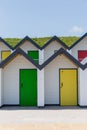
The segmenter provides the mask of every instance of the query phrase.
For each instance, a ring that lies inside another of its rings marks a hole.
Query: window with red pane
[[[83,59],[87,57],[87,50],[81,50],[79,51],[78,52],[78,60],[81,62]]]

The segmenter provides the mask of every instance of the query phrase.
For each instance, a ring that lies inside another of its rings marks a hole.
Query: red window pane
[[[87,58],[87,51],[86,50],[84,51],[78,51],[78,60],[81,62],[86,56]]]

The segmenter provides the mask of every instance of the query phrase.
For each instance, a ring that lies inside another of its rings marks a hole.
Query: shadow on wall
[[[12,111],[16,110],[14,111],[19,110],[35,110],[33,111],[37,110],[39,111],[40,110],[78,110],[79,109],[80,110],[87,109],[87,107],[73,106],[52,106],[38,107],[32,107],[26,106],[28,107],[16,106],[4,106],[0,108],[0,110],[6,111],[4,110],[8,111],[12,110],[10,111],[14,110]]]

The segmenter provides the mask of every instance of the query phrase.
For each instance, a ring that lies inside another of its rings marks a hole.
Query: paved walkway
[[[87,123],[87,108],[73,107],[61,107],[55,106],[57,107],[47,107],[43,108],[25,107],[2,107],[0,110],[0,124],[3,123],[9,124],[10,123]]]
[[[87,130],[87,124],[56,124],[50,123],[52,124],[24,124],[18,125],[20,124],[10,125],[0,125],[0,130]]]
[[[72,130],[76,128],[76,130],[87,130],[87,108],[73,107],[61,107],[55,106],[57,107],[47,107],[43,108],[25,107],[2,107],[0,110],[0,130],[29,130],[27,129],[34,130],[59,130]]]

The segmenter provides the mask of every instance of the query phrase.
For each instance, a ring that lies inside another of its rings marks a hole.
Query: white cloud
[[[83,33],[84,31],[84,29],[82,27],[78,26],[73,26],[71,30],[72,33]]]

